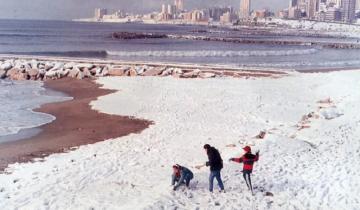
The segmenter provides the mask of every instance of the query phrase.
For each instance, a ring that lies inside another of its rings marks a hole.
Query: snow
[[[119,90],[118,92],[102,97],[91,103],[93,108],[109,114],[127,115],[154,121],[153,125],[141,133],[84,146],[68,153],[51,155],[42,162],[10,165],[9,174],[0,174],[0,209],[216,209],[360,209],[360,203],[360,140],[360,114],[358,110],[360,99],[360,71],[345,71],[322,74],[294,74],[279,79],[263,78],[256,79],[224,78],[198,79],[179,79],[168,77],[113,77],[99,78],[98,82],[108,88]],[[202,148],[204,143],[209,143],[220,150],[225,164],[222,175],[227,193],[207,192],[209,168],[195,169],[195,165],[202,165],[206,160],[206,155]],[[255,194],[254,196],[248,191],[241,173],[241,164],[227,162],[228,158],[242,154],[241,148],[246,145],[251,145],[255,151],[260,149],[260,160],[255,164],[252,178]],[[176,163],[189,167],[194,173],[195,177],[191,184],[191,190],[181,189],[173,193],[170,186],[171,166]],[[267,132],[264,139],[253,138],[263,129]],[[308,125],[308,128],[299,129],[298,124]],[[265,196],[265,192],[270,192],[275,196]],[[314,113],[309,117],[303,118],[310,113]]]
[[[275,18],[274,18],[270,20],[261,20],[261,19],[258,21],[263,21],[266,23],[274,23],[286,25],[293,29],[300,29],[312,31],[317,31],[326,34],[338,36],[343,36],[356,38],[360,38],[360,25],[350,24],[341,23],[325,22],[316,21],[302,20],[290,20]]]

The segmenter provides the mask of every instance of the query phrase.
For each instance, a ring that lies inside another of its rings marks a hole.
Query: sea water
[[[217,37],[226,37],[265,40],[311,41],[332,43],[337,42],[356,43],[360,40],[353,38],[344,38],[325,36],[316,37],[287,35],[250,33],[240,30],[235,31],[227,28],[212,28],[204,26],[166,25],[152,25],[133,23],[91,23],[63,21],[4,20],[0,20],[0,54],[19,54],[76,57],[110,59],[130,61],[144,61],[186,63],[217,64],[245,67],[254,67],[290,69],[303,69],[356,67],[360,67],[360,49],[333,49],[309,46],[231,43],[212,41],[190,40],[163,38],[157,39],[118,40],[112,38],[112,32],[131,32],[158,33],[172,35],[187,35]]]
[[[55,117],[46,113],[34,112],[33,109],[37,108],[46,103],[62,101],[72,99],[62,94],[57,92],[44,89],[41,82],[29,81],[20,81],[0,80],[0,143],[10,140],[6,136],[15,134],[22,130],[39,126],[53,121]]]

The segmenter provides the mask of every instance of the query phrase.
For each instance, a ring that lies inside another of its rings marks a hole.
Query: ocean
[[[133,32],[160,33],[178,35],[187,35],[240,38],[268,40],[312,41],[333,42],[357,42],[357,39],[328,37],[285,36],[277,34],[271,35],[262,35],[258,33],[249,34],[249,31],[237,31],[229,29],[200,26],[170,25],[151,25],[135,23],[96,23],[53,21],[0,20],[0,54],[17,54],[59,56],[110,59],[133,61],[153,61],[187,63],[221,64],[244,67],[263,67],[304,70],[318,68],[329,68],[360,67],[360,49],[332,49],[310,46],[273,45],[265,44],[246,44],[193,40],[170,39],[166,38],[162,39],[116,40],[111,37],[112,32]]]
[[[276,40],[309,41],[313,40],[328,42],[354,42],[358,40],[329,37],[306,37],[250,34],[245,31],[236,31],[228,29],[200,26],[168,25],[125,24],[113,23],[90,23],[55,21],[13,20],[0,20],[0,54],[57,56],[91,58],[124,60],[129,61],[145,61],[210,64],[221,64],[244,67],[257,67],[308,70],[306,69],[329,68],[360,67],[360,49],[324,49],[319,47],[305,46],[276,45],[258,44],[241,44],[210,41],[202,41],[164,38],[160,39],[116,40],[111,37],[112,32],[137,32],[158,33],[178,35],[187,35],[260,39],[269,40]],[[33,112],[33,109],[43,104],[68,99],[62,95],[46,92],[39,82],[13,82],[5,80],[0,80],[0,143],[9,139],[4,137],[15,134],[22,130],[35,127],[53,121],[54,117],[46,114]]]
[[[53,91],[44,89],[41,82],[29,81],[18,81],[0,80],[0,105],[1,109],[0,114],[0,143],[1,143],[15,139],[9,136],[11,136],[25,129],[34,128],[52,121],[56,118],[52,115],[31,111],[36,108],[37,108],[46,103],[68,100],[71,99],[63,94]],[[33,131],[29,132],[27,133],[33,133]]]

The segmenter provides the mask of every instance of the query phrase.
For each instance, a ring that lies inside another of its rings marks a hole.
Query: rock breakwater
[[[29,59],[22,59],[0,59],[0,78],[3,79],[7,78],[13,80],[53,80],[68,77],[80,79],[87,78],[92,78],[108,76],[172,76],[176,78],[204,78],[225,77],[229,76],[234,77],[270,77],[286,75],[284,72],[270,71],[241,71],[222,69],[224,70],[209,68],[181,67],[170,65],[152,64],[154,65],[135,64],[97,63],[75,61],[64,61]]]

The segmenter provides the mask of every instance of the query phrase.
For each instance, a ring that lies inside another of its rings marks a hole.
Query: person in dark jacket
[[[177,164],[173,166],[172,182],[173,190],[176,191],[176,190],[181,184],[185,184],[188,189],[190,182],[191,179],[193,179],[193,173],[187,168]]]
[[[213,192],[213,185],[214,179],[215,177],[217,181],[220,188],[220,190],[224,192],[224,186],[221,177],[221,170],[223,167],[223,161],[219,152],[216,148],[212,147],[208,144],[205,144],[204,147],[208,156],[208,162],[206,162],[206,166],[208,166],[210,167],[209,186],[209,191],[212,192]]]
[[[254,161],[255,162],[259,160],[259,150],[255,155],[251,153],[251,147],[249,146],[247,146],[242,149],[246,152],[245,153],[242,157],[238,158],[230,158],[230,161],[238,162],[239,163],[243,163],[243,176],[249,189],[253,194],[253,189],[252,187],[250,175],[251,175],[253,168]]]

